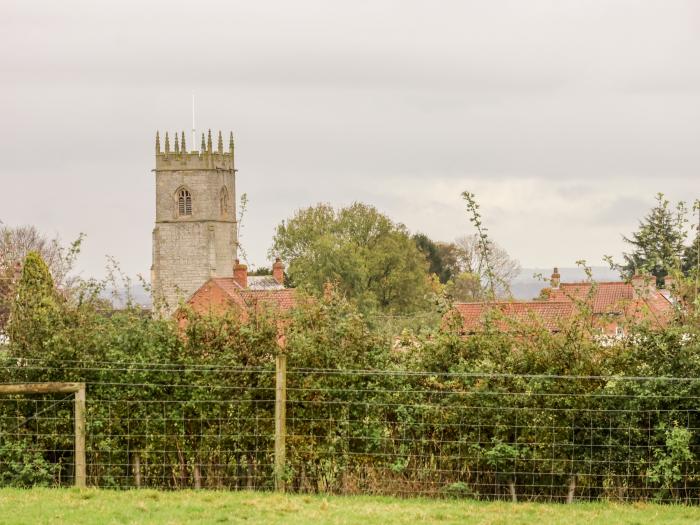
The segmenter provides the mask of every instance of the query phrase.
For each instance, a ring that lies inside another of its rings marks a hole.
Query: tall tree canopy
[[[429,272],[436,275],[441,283],[445,284],[459,273],[458,248],[454,243],[449,243],[431,240],[427,235],[420,233],[413,235],[413,239],[421,252],[424,254],[429,264]]]
[[[50,239],[41,233],[33,226],[20,226],[14,227],[0,224],[0,336],[3,332],[8,319],[15,288],[20,275],[20,270],[25,259],[31,252],[35,252],[44,261],[56,287],[66,290],[74,284],[75,279],[71,274],[83,238],[82,233],[80,237],[68,246],[63,246],[58,238]]]
[[[670,271],[681,268],[681,262],[686,251],[685,243],[686,237],[687,212],[684,202],[679,202],[674,209],[663,194],[659,193],[656,197],[657,203],[639,224],[639,229],[629,237],[623,237],[624,241],[632,246],[632,251],[623,254],[625,263],[621,267],[623,275],[628,278],[639,272],[649,273],[655,277],[658,285],[662,285],[665,277]]]
[[[426,306],[431,290],[426,259],[410,236],[404,225],[395,223],[372,206],[360,203],[355,203],[347,207],[336,210],[326,203],[299,210],[287,221],[280,224],[277,228],[270,254],[281,258],[287,265],[287,274],[292,284],[317,293],[321,292],[327,282],[335,283],[339,291],[356,302],[364,312],[376,310],[395,313],[409,313]]]
[[[682,263],[682,270],[687,275],[694,275],[698,272],[700,265],[700,232],[697,232],[694,239],[693,243],[685,248]]]
[[[74,282],[70,276],[83,239],[82,233],[74,242],[66,246],[57,238],[50,238],[41,233],[36,227],[27,225],[13,227],[2,225],[0,229],[0,267],[11,267],[22,263],[30,252],[35,252],[40,255],[47,266],[57,287],[61,288],[69,286]]]
[[[42,347],[43,343],[49,339],[54,331],[58,328],[59,321],[60,301],[48,267],[38,252],[29,252],[24,261],[20,278],[15,287],[15,297],[12,305],[8,333],[14,347],[23,357],[27,357],[26,352]]]
[[[493,281],[495,298],[510,297],[510,285],[513,279],[522,271],[519,262],[511,257],[502,247],[491,240],[487,240],[488,246],[486,253],[480,247],[479,234],[473,234],[458,238],[455,243],[455,250],[457,262],[458,272],[449,284],[447,291],[457,301],[478,301],[488,298],[487,290],[488,286],[487,259]]]
[[[682,269],[685,274],[695,278],[697,287],[698,278],[700,277],[700,199],[696,199],[693,204],[692,209],[693,219],[692,217],[691,234],[694,239],[691,245],[687,247],[684,252],[682,264]]]

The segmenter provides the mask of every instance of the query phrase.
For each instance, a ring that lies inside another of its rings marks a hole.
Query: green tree
[[[695,200],[692,209],[694,216],[694,223],[691,228],[695,233],[694,240],[690,246],[686,247],[683,255],[682,268],[683,273],[687,276],[695,277],[696,286],[700,272],[700,200]]]
[[[47,265],[37,252],[29,252],[24,261],[21,276],[15,290],[15,299],[12,305],[8,332],[14,351],[23,357],[34,354],[42,348],[46,342],[58,328],[60,324],[60,300]]]
[[[425,256],[429,264],[429,273],[437,275],[440,283],[445,284],[459,273],[459,265],[457,253],[457,247],[454,243],[438,242],[432,240],[425,234],[420,233],[413,235],[413,239],[419,249]]]
[[[375,310],[386,312],[405,313],[415,311],[426,305],[431,291],[427,270],[427,262],[404,226],[395,223],[372,206],[360,203],[355,203],[347,207],[335,210],[329,204],[321,204],[297,211],[293,217],[277,227],[270,254],[281,258],[287,265],[287,274],[292,284],[320,294],[327,282],[337,283],[338,291],[357,303],[364,312]]]
[[[657,498],[662,499],[667,496],[667,492],[671,492],[675,500],[679,482],[683,481],[688,471],[688,465],[694,458],[690,448],[693,440],[692,430],[675,425],[669,429],[663,423],[659,426],[659,430],[665,431],[665,446],[654,449],[654,457],[656,461],[648,471],[649,480],[660,485],[660,489],[657,493]]]
[[[623,275],[628,278],[639,272],[647,272],[655,277],[658,285],[662,285],[665,277],[670,271],[680,268],[682,259],[686,249],[684,244],[686,236],[687,211],[684,202],[679,202],[674,209],[661,192],[656,197],[657,203],[639,224],[639,229],[629,237],[623,237],[624,241],[633,247],[631,252],[622,254],[625,262],[621,268]]]
[[[4,265],[0,267],[0,343],[2,343],[2,339],[4,339],[4,329],[8,321],[12,303],[13,292],[16,284],[18,271],[16,265]]]
[[[72,273],[75,261],[80,251],[81,244],[84,237],[82,234],[73,242],[67,246],[61,243],[59,238],[50,239],[37,230],[34,226],[19,226],[15,227],[3,225],[0,220],[0,337],[1,339],[8,320],[15,289],[20,275],[23,261],[30,252],[37,252],[47,265],[56,287],[67,293],[75,291],[77,279]]]
[[[457,275],[451,280],[447,284],[445,289],[448,296],[456,301],[463,302],[471,302],[483,300],[485,296],[480,277],[476,273],[462,272]]]

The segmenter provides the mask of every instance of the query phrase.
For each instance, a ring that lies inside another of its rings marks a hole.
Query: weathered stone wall
[[[193,152],[160,152],[157,144],[155,177],[156,193],[156,216],[153,240],[152,284],[155,304],[164,303],[166,313],[172,312],[181,299],[186,300],[209,278],[215,276],[230,276],[236,256],[236,209],[235,174],[233,160],[233,144],[228,152],[212,152],[210,147],[205,153]],[[182,188],[190,192],[192,201],[192,214],[180,216],[178,212],[178,193]]]

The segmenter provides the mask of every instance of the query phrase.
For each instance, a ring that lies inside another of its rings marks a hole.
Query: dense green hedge
[[[302,300],[285,327],[288,362],[287,477],[289,490],[314,492],[422,494],[492,498],[565,499],[570,491],[577,498],[649,499],[695,501],[700,497],[698,474],[698,404],[700,390],[700,346],[696,322],[687,317],[661,332],[638,327],[623,340],[601,345],[584,313],[554,334],[531,326],[463,338],[448,324],[395,339],[337,295],[318,300]],[[3,352],[0,382],[84,381],[88,383],[88,483],[108,487],[154,487],[273,488],[274,368],[279,323],[269,312],[260,312],[243,324],[234,316],[214,318],[188,313],[184,331],[173,320],[153,318],[133,306],[117,312],[106,308],[93,291],[68,302],[39,285],[34,294],[21,290],[11,326],[12,341]],[[28,395],[0,400],[0,485],[69,484],[72,474],[72,404],[60,396],[48,396],[40,402]]]

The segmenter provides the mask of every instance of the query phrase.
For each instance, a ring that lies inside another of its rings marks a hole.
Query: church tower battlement
[[[237,233],[234,152],[233,133],[229,137],[228,151],[224,151],[223,133],[218,133],[216,148],[213,147],[211,131],[202,135],[200,150],[187,150],[184,132],[164,135],[161,149],[161,135],[156,133],[155,155],[156,213],[153,235],[153,260],[151,272],[154,305],[166,314],[172,312],[181,300],[187,300],[209,277],[230,276],[237,254]]]

